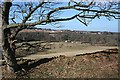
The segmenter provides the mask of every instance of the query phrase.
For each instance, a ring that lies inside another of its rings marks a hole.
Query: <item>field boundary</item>
[[[111,53],[116,53],[112,50],[115,50],[119,48],[117,47],[113,48],[103,49],[102,50],[98,49],[93,51],[93,50],[88,51],[86,50],[85,49],[83,53],[79,51],[74,52],[76,51],[71,52],[59,53],[55,53],[40,55],[31,55],[24,57],[17,58],[16,57],[17,61],[24,60],[38,60],[48,58],[48,59],[51,58],[55,58],[61,56],[69,57],[76,56],[87,55],[99,53],[104,52],[108,53],[106,52]],[[0,63],[5,62],[5,60],[1,60],[0,58]],[[2,65],[1,64],[1,66],[2,66]]]
[[[109,47],[105,49],[102,49],[104,48],[93,50],[88,50],[90,51],[85,50],[79,51],[67,52],[61,53],[63,52],[57,53],[46,54],[40,55],[38,55],[34,54],[36,55],[31,55],[24,57],[17,58],[17,60],[25,59],[32,60],[37,60],[47,58],[51,58],[58,57],[62,55],[63,56],[69,57],[76,56],[89,54],[93,54],[97,53],[104,52],[104,51],[109,52],[113,50],[118,49],[117,47],[113,48],[109,48]]]

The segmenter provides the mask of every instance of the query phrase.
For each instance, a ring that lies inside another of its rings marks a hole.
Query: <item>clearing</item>
[[[28,55],[24,57],[20,57],[20,59],[31,59],[29,60],[42,59],[46,58],[59,57],[60,55],[69,56],[74,56],[84,54],[93,53],[102,51],[110,49],[118,49],[118,47],[116,46],[95,46],[88,44],[81,44],[78,42],[74,43],[68,42],[70,43],[60,42],[53,42],[49,43],[44,43],[40,44],[43,46],[43,45],[47,48],[49,49],[47,50],[42,52],[38,52],[34,54]]]

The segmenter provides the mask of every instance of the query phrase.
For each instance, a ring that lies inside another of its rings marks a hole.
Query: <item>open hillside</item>
[[[7,78],[38,78],[36,79],[43,78],[117,78],[119,77],[119,73],[118,71],[119,67],[118,60],[118,50],[116,49],[111,50],[102,52],[97,52],[93,54],[94,53],[83,55],[79,55],[71,57],[66,57],[61,55],[61,56],[54,58],[47,59],[47,58],[36,61],[28,61],[30,62],[34,62],[33,64],[29,65],[29,66],[24,63],[23,65],[25,70],[23,72],[19,72],[16,74],[8,72],[5,69],[3,65],[2,69],[3,73],[3,79],[1,80],[7,80]]]
[[[18,42],[25,41],[42,41],[51,42],[51,41],[53,42],[60,41],[58,42],[65,41],[63,42],[68,41],[76,42],[77,41],[82,43],[86,43],[94,45],[96,44],[97,45],[101,45],[114,46],[118,45],[118,33],[110,32],[103,32],[95,31],[97,32],[93,31],[78,31],[62,30],[56,30],[46,29],[48,30],[44,29],[27,29],[22,31],[17,35],[16,40],[17,38]]]
[[[9,78],[13,79],[14,78],[18,78],[22,79],[27,78],[73,78],[118,78],[119,76],[119,68],[120,64],[118,62],[118,37],[118,33],[102,32],[97,32],[77,31],[67,31],[39,30],[32,29],[28,30],[24,30],[19,33],[16,38],[19,41],[16,44],[17,49],[16,50],[16,58],[21,70],[15,73],[7,72],[6,67],[4,61],[2,67],[1,65],[2,73],[2,80],[6,80]]]

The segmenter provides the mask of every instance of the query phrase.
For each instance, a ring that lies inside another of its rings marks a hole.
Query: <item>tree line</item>
[[[53,33],[49,33],[53,31],[48,32],[46,31],[32,32],[28,30],[30,32],[20,32],[16,37],[17,41],[20,42],[36,41],[40,41],[53,42],[58,42],[65,41],[63,42],[68,41],[75,42],[88,43],[93,45],[95,44],[99,44],[111,46],[117,46],[118,44],[118,35],[117,33],[107,32],[109,33],[105,32],[101,32],[101,34],[95,33],[91,33],[86,31],[86,33],[83,33],[79,31],[65,31]]]

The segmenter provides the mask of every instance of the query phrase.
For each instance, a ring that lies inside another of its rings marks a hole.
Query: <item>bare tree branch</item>
[[[7,26],[7,28],[13,28],[17,27],[17,28],[25,26],[29,26],[29,27],[38,25],[44,23],[49,23],[53,22],[62,21],[71,20],[77,17],[77,15],[74,15],[74,16],[67,18],[55,19],[43,20],[37,22],[31,23],[27,23],[23,24],[25,23],[12,24]]]
[[[32,17],[31,16],[34,12],[36,10],[44,4],[46,2],[41,2],[41,3],[31,10],[31,11],[25,18],[22,23],[25,23],[28,19],[28,18]]]
[[[81,5],[79,2],[78,4],[76,3],[75,5],[69,6],[59,7],[49,12],[47,16],[47,19],[49,19],[51,14],[57,11],[61,10],[74,9],[76,8],[74,7],[88,7],[92,4],[91,3],[87,5]]]
[[[105,7],[103,11],[103,9],[98,10],[91,7],[92,6],[96,6],[94,2],[93,1],[87,4],[83,3],[85,4],[79,3],[81,2],[77,3],[77,2],[75,3],[74,1],[74,5],[70,5],[70,4],[67,6],[59,7],[52,9],[49,10],[47,14],[43,14],[47,16],[46,17],[46,18],[43,19],[32,23],[33,22],[27,23],[25,23],[31,16],[35,11],[36,10],[40,7],[44,7],[42,5],[45,3],[43,2],[31,10],[30,12],[25,18],[22,23],[15,24],[11,24],[6,27],[9,28],[16,28],[14,27],[18,28],[22,28],[21,29],[18,30],[21,30],[25,28],[26,27],[24,26],[29,27],[30,27],[38,25],[45,25],[49,23],[60,21],[65,21],[75,19],[75,18],[84,24],[87,25],[86,22],[85,18],[86,19],[93,19],[97,17],[99,18],[100,16],[104,16],[108,18],[110,18],[107,16],[110,16],[116,19],[118,19],[119,17],[117,18],[116,15],[119,14],[120,14],[120,12],[118,11],[117,11],[108,10],[113,7],[109,5],[105,5],[105,6],[109,6],[109,9]],[[52,17],[55,12],[65,10],[69,10],[71,9],[76,10],[81,12],[77,14],[76,14],[71,17],[65,18],[55,18],[53,19]],[[82,21],[78,18],[83,18],[84,20]],[[99,5],[98,7],[100,7]],[[44,13],[40,13],[42,14]],[[23,28],[21,27],[25,27]]]

